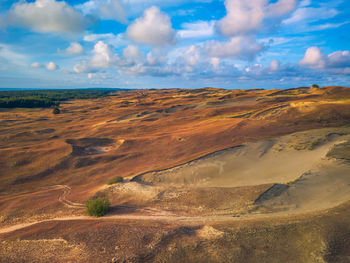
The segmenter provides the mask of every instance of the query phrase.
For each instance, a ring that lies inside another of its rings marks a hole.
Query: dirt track
[[[220,221],[226,221],[249,220],[272,216],[270,215],[252,215],[240,217],[226,216],[183,216],[157,209],[145,207],[145,208],[136,209],[134,212],[126,212],[122,214],[113,214],[98,218],[87,216],[75,216],[59,217],[43,220],[37,220],[33,222],[18,224],[6,227],[0,229],[0,234],[8,233],[38,224],[46,222],[57,221],[84,220],[137,220],[175,222],[198,223],[202,223]],[[66,197],[71,193],[71,187],[64,185],[54,185],[52,186],[42,187],[36,191],[47,189],[61,189],[64,191],[56,198],[59,202],[70,208],[75,208],[80,209],[85,207],[85,204],[77,203],[67,200]],[[36,192],[34,191],[23,193],[25,194]],[[129,208],[121,206],[122,210]],[[15,195],[21,195],[19,192]]]
[[[286,212],[281,212],[261,214],[252,214],[240,216],[225,215],[203,216],[187,216],[179,215],[166,211],[149,207],[141,208],[137,209],[132,212],[127,212],[130,207],[120,206],[121,209],[118,214],[111,214],[99,218],[88,216],[73,216],[59,217],[43,220],[37,220],[33,222],[23,223],[1,228],[0,230],[0,234],[8,233],[45,222],[62,221],[71,221],[80,220],[84,221],[89,220],[99,221],[110,220],[133,220],[152,221],[175,222],[180,222],[188,224],[202,224],[212,222],[226,222],[243,220],[245,221],[249,221],[261,218],[284,217],[290,214]],[[52,185],[54,186],[43,187],[37,191],[47,189],[62,189],[64,192],[57,197],[58,201],[68,207],[82,209],[84,205],[67,200],[66,197],[70,192],[71,188],[64,185]],[[123,213],[123,209],[127,211]]]
[[[168,214],[164,211],[158,211],[153,214],[148,212],[147,208],[141,209],[138,211],[145,214],[127,214],[109,215],[102,217],[98,218],[86,216],[82,216],[60,217],[44,220],[39,220],[34,222],[28,223],[24,223],[2,228],[0,230],[0,234],[8,233],[38,224],[46,222],[58,221],[93,220],[97,221],[100,220],[136,220],[153,221],[176,222],[182,222],[187,224],[196,223],[223,222],[236,221],[243,220],[245,221],[259,219],[259,218],[282,217],[288,215],[285,213],[263,214],[253,214],[245,216],[240,217],[226,216],[180,216],[173,214]]]

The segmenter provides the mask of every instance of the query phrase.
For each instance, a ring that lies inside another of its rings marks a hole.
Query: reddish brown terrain
[[[304,88],[284,90],[229,90],[209,88],[190,90],[181,89],[121,91],[105,98],[67,101],[61,104],[61,114],[53,115],[51,109],[0,109],[0,262],[270,262],[350,262],[350,101],[350,88],[342,87]],[[95,196],[109,197],[112,208],[106,216],[99,218],[87,216],[84,203]],[[107,181],[116,175],[124,177],[124,183],[107,185]]]

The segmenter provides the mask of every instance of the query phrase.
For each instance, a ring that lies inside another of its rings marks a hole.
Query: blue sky
[[[350,74],[350,2],[344,0],[176,0],[22,0],[0,0],[0,88],[78,88],[101,87],[124,88],[197,88],[209,86],[221,88],[286,88],[310,85],[314,83],[321,85],[340,85],[349,86]]]

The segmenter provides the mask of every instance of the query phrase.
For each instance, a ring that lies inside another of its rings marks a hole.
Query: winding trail
[[[189,216],[177,215],[170,212],[148,207],[143,208],[138,208],[130,212],[126,211],[121,214],[112,214],[97,218],[89,216],[77,216],[57,217],[43,220],[39,220],[31,222],[18,224],[0,228],[0,234],[4,234],[8,233],[38,224],[47,222],[60,221],[92,220],[96,221],[105,220],[149,220],[171,222],[201,223],[220,221],[227,221],[250,220],[257,219],[255,218],[271,217],[271,215],[256,214],[246,215],[236,217],[231,215],[195,216]],[[38,191],[49,189],[63,189],[62,193],[56,198],[59,202],[70,208],[75,208],[80,209],[85,207],[84,204],[73,202],[65,198],[71,193],[71,188],[66,185],[51,185],[53,186],[41,187],[31,191],[27,191],[24,193],[16,193],[15,196],[32,193]],[[133,207],[122,206],[118,206],[118,208],[125,209],[131,208]]]
[[[1,193],[0,196],[9,195],[11,195],[11,197],[21,196],[25,195],[32,194],[39,191],[52,189],[53,190],[57,190],[61,189],[64,191],[57,197],[58,201],[68,207],[73,208],[80,208],[85,207],[85,205],[81,203],[72,202],[72,201],[66,199],[66,196],[70,195],[71,189],[69,186],[65,185],[54,185],[50,186],[40,187],[38,188],[22,192],[9,192]]]
[[[123,220],[160,221],[164,222],[194,224],[205,224],[215,222],[251,221],[259,219],[275,218],[289,216],[295,214],[287,212],[279,212],[260,214],[255,214],[255,213],[237,216],[231,215],[208,215],[200,216],[180,215],[172,213],[168,211],[156,209],[151,207],[137,208],[130,212],[128,209],[136,207],[122,206],[118,206],[119,210],[119,214],[114,214],[112,213],[102,217],[80,216],[75,216],[57,217],[25,223],[8,226],[0,228],[0,235],[23,229],[34,225],[48,222],[61,221],[90,221]],[[66,199],[66,196],[70,194],[71,188],[65,185],[52,185],[54,186],[43,187],[37,190],[38,191],[44,189],[61,189],[64,191],[57,197],[58,201],[68,207],[80,209],[86,206],[84,204],[72,202]]]
[[[85,206],[84,204],[80,203],[73,202],[67,199],[66,197],[70,194],[72,188],[66,185],[53,185],[51,186],[42,187],[29,191],[21,192],[12,194],[10,193],[6,193],[1,195],[5,195],[9,194],[13,196],[21,196],[34,193],[34,192],[51,189],[55,190],[60,189],[64,190],[63,191],[57,198],[58,202],[59,202],[66,206],[70,208],[84,208]],[[40,220],[28,223],[24,223],[11,226],[3,228],[0,229],[0,234],[2,233],[6,233],[10,232],[30,226],[36,224],[44,222],[53,221],[57,220],[60,221],[67,220],[80,219],[88,219],[91,217],[83,216],[78,216],[76,217],[68,217],[56,218],[44,220]]]
[[[65,205],[66,206],[70,208],[84,208],[85,206],[84,204],[80,203],[73,202],[69,200],[66,199],[66,196],[70,194],[71,190],[71,188],[69,186],[65,185],[55,185],[55,187],[59,189],[63,189],[63,193],[62,194],[58,196],[58,201]]]

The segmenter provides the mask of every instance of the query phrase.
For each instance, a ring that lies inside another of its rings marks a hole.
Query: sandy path
[[[70,194],[71,190],[71,188],[69,186],[65,185],[56,185],[57,188],[62,189],[63,189],[63,193],[58,197],[58,201],[65,205],[66,206],[72,208],[81,208],[85,207],[85,205],[81,203],[72,202],[72,201],[66,199],[66,196]]]
[[[38,224],[48,222],[59,221],[92,220],[96,221],[111,220],[135,220],[154,221],[175,222],[180,223],[178,222],[188,223],[186,224],[193,223],[197,224],[201,223],[229,221],[249,221],[257,219],[266,218],[270,218],[283,217],[288,216],[292,214],[285,213],[261,214],[255,214],[239,216],[240,217],[234,216],[189,216],[169,215],[165,212],[164,214],[129,214],[113,215],[109,215],[102,217],[97,218],[88,216],[79,216],[59,217],[50,219],[34,221],[35,222],[17,224],[12,226],[5,227],[0,229],[0,234],[8,233]]]
[[[236,216],[229,215],[197,216],[187,216],[177,215],[168,211],[161,210],[150,207],[146,207],[144,208],[137,209],[132,212],[126,212],[122,214],[112,214],[97,218],[98,217],[84,216],[77,216],[57,217],[49,219],[35,221],[26,223],[22,223],[6,227],[0,228],[0,234],[3,234],[26,228],[37,224],[56,221],[91,220],[97,221],[106,220],[136,220],[153,221],[174,222],[178,223],[180,222],[188,224],[205,224],[210,222],[235,221],[247,221],[265,218],[272,218],[289,216],[295,214],[292,212],[279,212],[263,214],[252,214]],[[84,204],[77,203],[67,200],[66,197],[70,193],[71,189],[69,186],[63,185],[52,185],[54,186],[42,187],[36,191],[39,191],[45,189],[61,189],[63,190],[62,194],[57,197],[58,201],[71,208],[80,208],[85,207]],[[132,207],[120,206],[121,209],[127,209]]]
[[[185,216],[172,213],[168,211],[160,210],[150,207],[141,208],[130,212],[126,211],[130,208],[121,206],[118,208],[125,209],[125,211],[119,211],[120,214],[110,214],[99,218],[87,216],[76,216],[58,217],[26,223],[23,223],[0,228],[0,234],[8,233],[38,224],[48,222],[58,221],[89,220],[101,221],[106,220],[132,220],[155,221],[192,224],[205,224],[214,222],[250,221],[260,219],[278,218],[294,216],[297,214],[300,215],[313,214],[313,212],[304,210],[294,209],[287,211],[278,211],[266,213],[256,213],[237,216],[229,215],[198,216]],[[71,208],[81,208],[85,205],[72,202],[66,199],[66,197],[70,192],[71,188],[64,185],[56,185],[47,188],[59,189],[63,189],[63,193],[58,196],[58,201]]]

